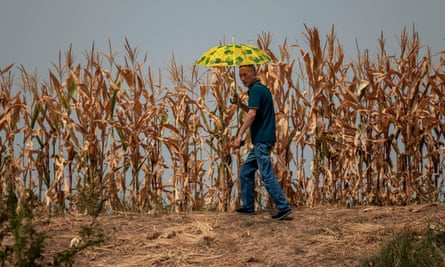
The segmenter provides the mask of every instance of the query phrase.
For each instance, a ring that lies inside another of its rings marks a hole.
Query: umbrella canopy
[[[262,64],[271,61],[271,57],[266,54],[266,52],[254,46],[245,44],[228,44],[214,47],[210,49],[206,52],[196,61],[195,65],[208,66],[237,66],[255,64]]]

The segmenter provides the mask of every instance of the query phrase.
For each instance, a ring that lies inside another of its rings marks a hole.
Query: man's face
[[[254,70],[250,67],[246,66],[241,66],[239,69],[239,75],[240,79],[244,85],[244,86],[248,87],[256,81],[256,74]]]

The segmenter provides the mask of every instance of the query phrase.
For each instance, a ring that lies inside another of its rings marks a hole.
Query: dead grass
[[[230,212],[198,212],[156,215],[133,213],[98,217],[100,222],[106,233],[106,242],[99,247],[91,248],[77,256],[75,266],[297,266],[357,266],[362,258],[376,252],[384,242],[392,239],[398,233],[423,229],[429,224],[445,224],[445,204],[432,204],[397,207],[376,207],[354,208],[331,207],[301,208],[296,209],[289,220],[281,221],[272,221],[267,211],[259,212],[254,215],[240,215]],[[90,218],[86,216],[71,215],[52,219],[50,225],[46,229],[50,237],[46,241],[49,252],[47,257],[62,247],[66,247],[75,236],[79,227],[89,223]]]

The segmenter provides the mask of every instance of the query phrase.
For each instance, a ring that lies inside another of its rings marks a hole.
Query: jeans
[[[258,169],[259,171],[264,185],[276,207],[279,211],[287,211],[291,208],[274,174],[270,156],[271,145],[262,143],[255,144],[253,150],[248,155],[240,171],[240,176],[242,196],[243,207],[249,210],[254,210],[254,195],[255,173]]]

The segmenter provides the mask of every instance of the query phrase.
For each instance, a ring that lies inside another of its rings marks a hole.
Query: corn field
[[[231,151],[229,144],[236,135],[245,114],[228,100],[235,89],[246,101],[246,90],[235,82],[236,70],[228,67],[187,69],[177,65],[173,56],[167,73],[150,68],[146,55],[140,58],[139,51],[127,42],[121,63],[109,43],[109,52],[96,51],[94,46],[77,62],[71,48],[59,57],[45,80],[19,66],[10,65],[0,70],[0,196],[11,187],[20,200],[34,193],[41,207],[49,210],[90,212],[99,205],[104,205],[108,211],[205,210],[230,211],[240,204],[238,171],[249,148],[249,143],[239,151]],[[273,57],[273,62],[260,66],[259,77],[272,91],[276,105],[277,141],[272,153],[275,172],[287,197],[293,206],[311,206],[331,204],[352,206],[372,204],[383,205],[401,205],[444,200],[445,128],[445,51],[421,54],[422,46],[417,32],[403,31],[399,38],[399,54],[388,54],[383,35],[378,38],[378,51],[373,55],[357,46],[357,57],[347,62],[334,29],[322,39],[317,28],[307,28],[303,35],[306,46],[284,42],[273,53],[271,33],[258,34],[257,45]],[[258,185],[256,195],[260,208],[270,207],[271,203],[262,187]]]

